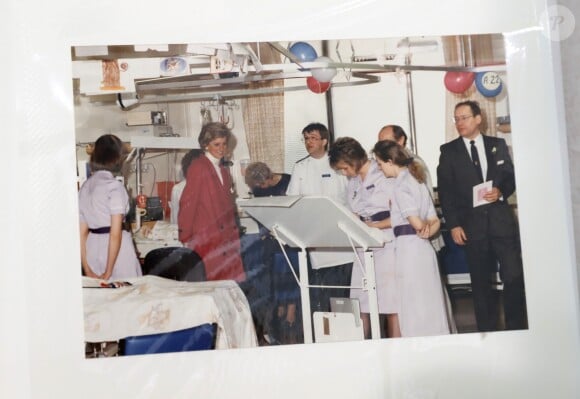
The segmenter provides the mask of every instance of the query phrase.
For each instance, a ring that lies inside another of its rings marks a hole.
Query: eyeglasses
[[[474,115],[462,115],[464,116],[453,117],[452,119],[454,123],[458,123],[466,120],[472,117],[474,117]]]
[[[313,141],[321,141],[322,139],[321,137],[311,136],[303,136],[301,140],[302,142]]]

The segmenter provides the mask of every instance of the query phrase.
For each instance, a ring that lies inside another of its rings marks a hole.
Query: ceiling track
[[[239,98],[255,95],[263,95],[308,89],[307,85],[258,88],[251,88],[251,84],[270,81],[311,77],[311,72],[307,70],[293,72],[277,71],[270,71],[266,73],[258,73],[252,72],[243,76],[225,77],[216,78],[214,74],[191,75],[158,78],[136,81],[135,86],[139,103],[174,102],[212,99],[216,97]],[[414,65],[383,65],[372,63],[339,63],[329,62],[326,67],[347,70],[351,77],[359,79],[332,83],[332,88],[372,84],[380,81],[380,77],[373,74],[420,71],[465,72],[505,71],[506,65],[502,64],[469,67],[465,66],[436,66]]]
[[[214,87],[218,85],[245,84],[272,80],[302,78],[311,76],[311,71],[289,72],[280,71],[275,73],[261,74],[254,73],[243,76],[230,77],[224,78],[215,78],[213,75],[207,74],[201,76],[191,75],[172,77],[157,78],[138,81],[135,83],[137,92],[142,92],[160,90],[180,90],[199,87]],[[503,64],[470,67],[464,66],[432,66],[410,65],[385,65],[358,63],[328,63],[327,67],[348,70],[365,70],[358,73],[378,73],[416,71],[466,72],[504,71],[506,66]]]
[[[500,72],[506,70],[506,64],[494,64],[483,66],[434,66],[412,65],[383,65],[359,63],[328,63],[328,67],[332,67],[344,69],[367,69],[374,70],[374,73],[381,72],[413,71],[429,71],[452,72],[475,72],[473,73],[491,71]]]
[[[242,77],[218,78],[204,78],[190,79],[192,75],[176,78],[160,78],[144,80],[135,82],[136,90],[139,93],[161,90],[165,91],[170,90],[178,90],[200,88],[210,88],[218,86],[239,85],[246,85],[259,82],[274,80],[280,80],[298,78],[304,78],[310,76],[310,72],[296,72],[292,73],[280,72],[281,73],[258,74],[247,75]],[[204,77],[213,75],[203,75]]]
[[[226,98],[241,98],[256,95],[278,94],[289,91],[309,90],[308,86],[304,85],[297,86],[287,86],[260,88],[249,88],[241,86],[229,88],[204,89],[198,92],[190,92],[182,94],[171,94],[163,95],[161,94],[147,95],[142,96],[138,93],[139,98],[138,103],[145,103],[170,102],[179,102],[197,100],[209,100],[217,97]],[[368,73],[354,72],[351,76],[360,80],[353,80],[346,82],[342,82],[332,83],[331,88],[335,88],[351,86],[358,86],[372,84],[380,82],[380,77],[372,75]],[[299,77],[311,76],[307,72],[306,75]]]

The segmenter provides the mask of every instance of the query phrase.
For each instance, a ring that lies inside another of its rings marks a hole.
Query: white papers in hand
[[[473,206],[474,208],[482,205],[490,203],[490,202],[484,199],[484,195],[488,192],[492,190],[492,181],[490,180],[474,186],[473,189]]]

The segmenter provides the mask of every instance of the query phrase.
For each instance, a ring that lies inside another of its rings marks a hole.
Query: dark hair
[[[244,179],[246,184],[251,188],[259,187],[259,185],[263,183],[272,177],[272,172],[268,165],[262,162],[253,162],[246,167]]]
[[[425,183],[426,176],[423,167],[409,155],[405,149],[396,142],[388,140],[383,140],[376,143],[372,151],[377,158],[384,162],[392,161],[396,165],[402,167],[408,167],[410,174],[420,183]]]
[[[225,137],[228,142],[231,136],[231,132],[229,128],[225,124],[218,122],[210,122],[202,127],[202,129],[198,137],[198,142],[201,148],[205,153],[205,149],[210,142],[217,138],[223,138]]]
[[[402,137],[403,139],[403,145],[404,147],[407,143],[408,136],[407,135],[402,127],[398,125],[385,125],[385,126],[381,128],[381,131],[387,128],[391,128],[393,132],[394,139],[398,142]]]
[[[358,173],[361,167],[369,160],[366,152],[359,142],[353,138],[349,137],[340,137],[330,147],[328,153],[330,166],[335,169],[338,163],[342,161],[354,168],[357,173]]]
[[[331,140],[330,139],[330,133],[327,127],[324,125],[320,123],[309,123],[302,131],[302,135],[316,131],[320,134],[321,139],[326,140],[327,140],[327,142],[325,146],[325,150],[328,150],[329,144]]]
[[[473,116],[481,115],[481,109],[478,102],[470,100],[468,100],[456,104],[454,110],[462,106],[466,106],[470,107]]]
[[[105,170],[112,172],[119,172],[122,166],[123,144],[121,140],[116,136],[111,134],[107,134],[99,137],[96,141],[90,157],[90,166],[92,171]]]
[[[200,149],[192,149],[184,155],[181,161],[181,164],[182,174],[185,179],[187,175],[187,171],[193,160],[197,159],[197,158],[203,154],[203,151]]]

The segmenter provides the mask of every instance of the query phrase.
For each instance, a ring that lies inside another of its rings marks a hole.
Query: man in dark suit
[[[518,226],[513,211],[506,201],[515,190],[515,182],[513,164],[506,144],[503,139],[483,135],[480,131],[482,120],[481,111],[477,101],[464,101],[456,105],[454,113],[454,121],[460,137],[441,146],[439,164],[437,169],[439,198],[446,226],[450,231],[452,239],[456,244],[464,247],[470,274],[476,319],[479,332],[497,330],[498,308],[493,291],[493,279],[499,261],[499,274],[504,285],[503,292],[503,303],[506,329],[527,329],[524,286]],[[492,181],[492,188],[480,194],[485,203],[474,207],[473,187],[485,181]]]

